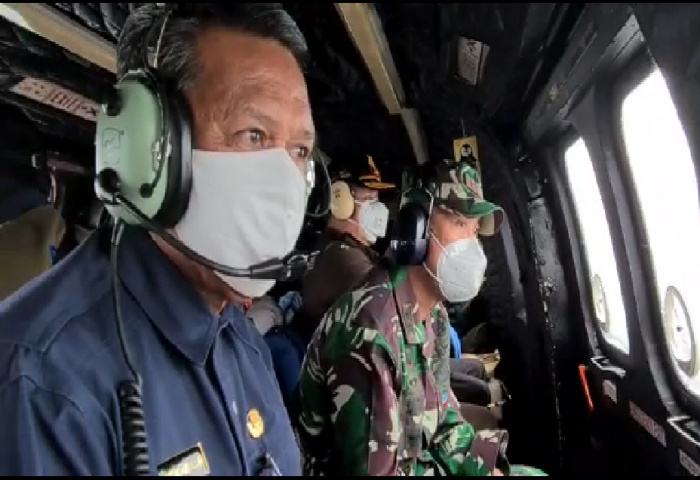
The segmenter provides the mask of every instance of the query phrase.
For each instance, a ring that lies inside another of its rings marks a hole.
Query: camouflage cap
[[[503,221],[504,213],[501,207],[484,199],[481,177],[477,169],[467,163],[452,163],[450,166],[439,170],[432,181],[428,183],[428,189],[433,195],[435,205],[460,213],[467,217],[480,219],[480,235],[491,236],[499,231]]]

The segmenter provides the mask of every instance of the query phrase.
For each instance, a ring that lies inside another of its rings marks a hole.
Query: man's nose
[[[295,154],[295,149],[297,149],[297,145],[292,145],[291,142],[283,138],[276,138],[272,143],[269,148],[280,148],[286,150],[290,155],[295,163],[299,163],[299,160]]]
[[[287,149],[288,147],[288,143],[286,139],[282,138],[275,138],[273,142],[272,143],[272,148],[280,148]]]

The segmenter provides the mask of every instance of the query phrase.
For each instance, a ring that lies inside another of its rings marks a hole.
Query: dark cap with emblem
[[[480,219],[480,235],[491,236],[499,231],[503,221],[504,213],[501,207],[484,199],[481,176],[477,169],[466,163],[458,163],[452,162],[437,169],[433,177],[426,185],[434,198],[434,205],[454,211],[467,217]]]
[[[374,190],[385,190],[394,189],[395,185],[391,183],[382,182],[380,173],[371,156],[366,155],[345,158],[341,168],[331,174],[333,181],[344,181],[352,186],[357,186]]]

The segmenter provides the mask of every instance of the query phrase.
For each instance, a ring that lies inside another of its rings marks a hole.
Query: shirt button
[[[234,414],[234,415],[238,415],[238,408],[236,400],[231,403],[231,408]]]

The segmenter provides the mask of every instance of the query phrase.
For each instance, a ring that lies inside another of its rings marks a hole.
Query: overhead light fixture
[[[414,109],[405,108],[405,96],[399,74],[394,62],[380,19],[373,5],[368,3],[334,3],[336,9],[369,70],[380,97],[390,114],[401,116],[412,146],[417,163],[422,165],[428,161],[428,153],[422,127],[420,123],[418,112]]]

